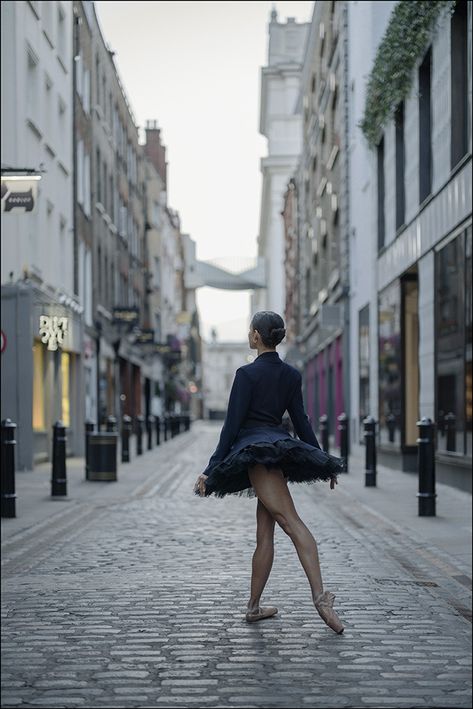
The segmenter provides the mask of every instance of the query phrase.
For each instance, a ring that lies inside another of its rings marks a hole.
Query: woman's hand
[[[208,476],[204,474],[200,474],[202,475],[199,475],[196,482],[194,486],[194,492],[199,492],[200,496],[205,496],[205,482],[208,477]]]
[[[330,480],[330,489],[334,489],[336,484],[338,484],[338,480],[335,478],[333,476]]]

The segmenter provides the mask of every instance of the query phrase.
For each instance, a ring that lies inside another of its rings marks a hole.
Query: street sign
[[[39,177],[20,177],[22,176],[6,177],[1,176],[1,207],[2,213],[30,213],[34,210],[37,199],[37,188]]]

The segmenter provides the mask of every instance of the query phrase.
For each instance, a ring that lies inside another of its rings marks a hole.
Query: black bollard
[[[163,421],[163,425],[164,441],[167,441],[168,437],[169,417],[168,415],[165,415]]]
[[[51,496],[67,496],[66,462],[66,441],[67,441],[65,425],[61,421],[57,421],[53,426],[53,444],[52,465]]]
[[[393,443],[395,440],[396,416],[391,413],[386,417],[386,421],[388,430],[388,439],[390,443]]]
[[[340,455],[344,462],[344,468],[343,472],[348,473],[348,457],[349,453],[348,438],[348,418],[345,413],[341,413],[337,418],[338,424],[338,429],[340,432]]]
[[[1,477],[1,518],[16,518],[16,513],[15,473],[15,451],[16,441],[15,439],[16,425],[8,418],[1,422],[1,469],[0,473]]]
[[[375,438],[376,434],[376,422],[374,418],[369,416],[363,420],[364,427],[365,449],[365,486],[372,486],[376,487],[376,442]]]
[[[130,452],[129,445],[130,437],[132,426],[132,420],[130,416],[124,415],[122,419],[122,432],[121,455],[121,463],[130,462]]]
[[[449,412],[444,418],[444,429],[446,433],[446,451],[456,451],[456,417],[453,412]]]
[[[117,430],[117,420],[113,415],[109,415],[107,419],[106,428],[106,432],[116,432]]]
[[[147,427],[147,439],[148,437],[147,444],[148,450],[151,450],[153,447],[152,437],[153,429],[154,418],[152,415],[148,415],[146,423]]]
[[[160,444],[160,428],[161,424],[160,417],[158,416],[155,417],[156,433],[156,443],[158,447]]]
[[[419,436],[417,440],[418,450],[418,491],[417,495],[418,499],[418,516],[436,516],[435,469],[435,465],[434,424],[431,419],[427,417],[423,417],[417,424],[419,431]]]
[[[137,448],[137,455],[143,455],[143,444],[142,439],[144,431],[144,416],[138,415],[136,418],[136,426]]]
[[[94,432],[95,423],[88,418],[85,422],[85,477],[87,481],[89,479],[90,461],[89,436],[89,434]]]
[[[328,453],[329,451],[329,433],[328,416],[325,414],[319,417],[319,424],[321,439],[322,446],[322,450]]]
[[[190,427],[190,415],[188,414],[186,414],[185,419],[185,430],[188,431],[189,431]]]

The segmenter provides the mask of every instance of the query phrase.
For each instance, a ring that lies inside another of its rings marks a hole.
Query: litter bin
[[[99,433],[89,433],[89,475],[88,480],[95,481],[117,481],[117,448],[118,432],[101,432]]]

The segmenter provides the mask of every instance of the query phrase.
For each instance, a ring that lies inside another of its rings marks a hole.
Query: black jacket
[[[281,426],[283,414],[287,410],[299,439],[321,449],[304,409],[302,393],[302,377],[298,370],[281,360],[277,351],[261,353],[252,363],[239,367],[236,372],[229,398],[226,416],[217,448],[212,456],[206,469],[225,458],[241,428],[249,426]]]

